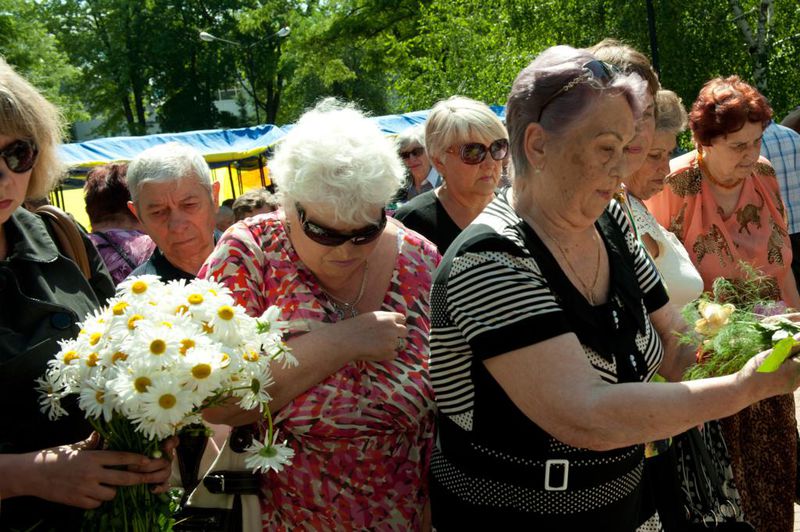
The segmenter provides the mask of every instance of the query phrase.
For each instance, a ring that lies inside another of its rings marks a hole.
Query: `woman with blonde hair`
[[[116,487],[144,483],[160,484],[154,490],[165,491],[170,470],[168,462],[130,453],[93,450],[97,444],[88,421],[73,401],[67,408],[70,415],[52,422],[40,411],[37,381],[44,373],[51,359],[59,349],[59,342],[78,335],[77,322],[115,293],[107,271],[90,240],[83,234],[83,242],[91,267],[91,280],[86,279],[77,265],[65,256],[44,220],[21,206],[26,199],[43,198],[64,174],[56,152],[63,132],[58,110],[6,63],[0,59],[0,299],[0,397],[6,406],[0,426],[0,496],[3,500],[1,521],[3,530],[76,530],[80,528],[82,509],[94,508],[115,497]]]
[[[440,187],[415,197],[396,212],[395,217],[411,229],[419,232],[437,245],[440,253],[444,254],[463,228],[469,225],[494,197],[508,154],[508,135],[501,121],[489,107],[482,103],[465,97],[455,96],[435,104],[426,122],[425,137],[427,155],[443,179],[443,183]]]

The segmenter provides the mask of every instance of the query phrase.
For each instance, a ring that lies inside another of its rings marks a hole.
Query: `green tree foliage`
[[[79,70],[69,62],[67,55],[60,49],[54,36],[48,33],[46,27],[36,16],[36,5],[30,0],[0,0],[0,54],[23,76],[41,90],[49,100],[59,106],[68,121],[84,119],[88,117],[79,99],[71,96],[79,88]]]
[[[36,58],[58,53],[57,43],[68,53],[72,65],[59,74],[58,61],[45,59],[52,66],[31,75],[56,76],[64,94],[70,94],[70,73],[80,72],[79,95],[93,114],[106,117],[109,132],[124,124],[132,132],[143,132],[148,121],[156,118],[163,129],[172,131],[263,122],[288,123],[323,96],[354,100],[371,113],[382,114],[430,107],[438,100],[456,93],[502,105],[517,72],[542,50],[558,43],[585,48],[608,36],[618,38],[650,54],[646,0],[287,0],[37,0],[37,16],[0,17],[1,43],[13,47],[16,39],[7,37],[27,23],[40,30],[24,30],[38,38],[21,50]],[[715,76],[735,73],[763,88],[780,117],[800,102],[800,73],[797,69],[800,11],[795,0],[652,0],[655,14],[662,84],[680,94],[688,106],[704,82]],[[219,113],[213,103],[219,90],[241,86],[257,106],[257,117]],[[238,44],[199,41],[201,29]],[[16,4],[31,6],[33,1],[0,0],[6,11],[17,13]],[[46,23],[55,39],[34,23],[21,22],[38,18]],[[280,27],[289,25],[292,33],[284,39],[274,36]]]

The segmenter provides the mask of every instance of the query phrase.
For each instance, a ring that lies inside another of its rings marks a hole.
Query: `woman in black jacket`
[[[0,401],[4,406],[0,423],[0,497],[2,501],[0,530],[73,530],[79,527],[82,509],[94,508],[115,496],[115,487],[143,483],[158,484],[154,489],[164,491],[169,474],[169,462],[164,459],[155,460],[136,454],[94,450],[96,443],[89,424],[75,402],[67,408],[71,414],[58,421],[50,421],[40,412],[36,379],[44,374],[47,363],[59,349],[58,341],[77,336],[77,323],[114,293],[114,287],[106,269],[91,242],[83,235],[92,273],[90,282],[59,247],[48,224],[39,216],[24,209],[21,205],[27,199],[44,197],[56,183],[64,170],[57,160],[57,149],[63,127],[57,109],[43,98],[39,92],[0,59]]]

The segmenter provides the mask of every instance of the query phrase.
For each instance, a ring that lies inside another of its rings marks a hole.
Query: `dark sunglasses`
[[[305,210],[297,203],[295,203],[295,208],[302,226],[304,234],[309,238],[315,242],[325,246],[339,246],[349,241],[356,245],[362,245],[370,243],[379,237],[385,228],[387,221],[385,210],[381,210],[381,219],[378,224],[369,226],[349,233],[343,233],[329,229],[308,220]]]
[[[608,63],[598,60],[592,60],[582,65],[583,73],[578,76],[563,86],[549,97],[540,108],[537,122],[541,121],[542,114],[549,104],[557,98],[581,83],[593,79],[599,81],[604,84],[608,83],[618,71],[616,67]]]
[[[425,150],[423,147],[418,146],[418,147],[411,149],[411,150],[399,152],[400,159],[406,160],[411,157],[419,158],[420,156],[424,154]]]
[[[38,150],[36,146],[32,141],[24,140],[16,140],[0,150],[0,156],[5,162],[10,171],[17,173],[22,173],[28,171],[34,166],[38,154]]]
[[[482,163],[485,159],[488,152],[493,160],[498,161],[505,159],[508,153],[508,139],[497,139],[488,146],[475,142],[462,144],[459,150],[459,155],[462,162],[469,165],[476,165]]]

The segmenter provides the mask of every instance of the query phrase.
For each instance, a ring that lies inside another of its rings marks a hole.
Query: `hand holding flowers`
[[[270,399],[267,388],[272,382],[270,364],[274,359],[288,365],[296,362],[281,339],[283,324],[277,320],[278,310],[272,307],[259,319],[248,316],[223,285],[208,280],[162,283],[154,275],[130,278],[118,287],[118,293],[105,308],[86,318],[76,339],[64,342],[40,382],[42,409],[54,419],[65,414],[60,401],[68,395],[75,394],[89,421],[102,438],[107,449],[157,456],[160,442],[176,434],[183,428],[201,422],[201,411],[233,400],[244,410],[259,409],[269,422],[262,449],[253,449],[253,467],[278,469],[272,462],[255,459],[264,454],[285,457],[279,468],[291,459],[292,451],[277,443],[267,405]],[[121,526],[127,529],[147,531],[169,529],[167,501],[155,501],[142,485],[122,490],[123,499],[130,495],[130,500],[112,504],[109,511],[88,518],[100,529]]]

